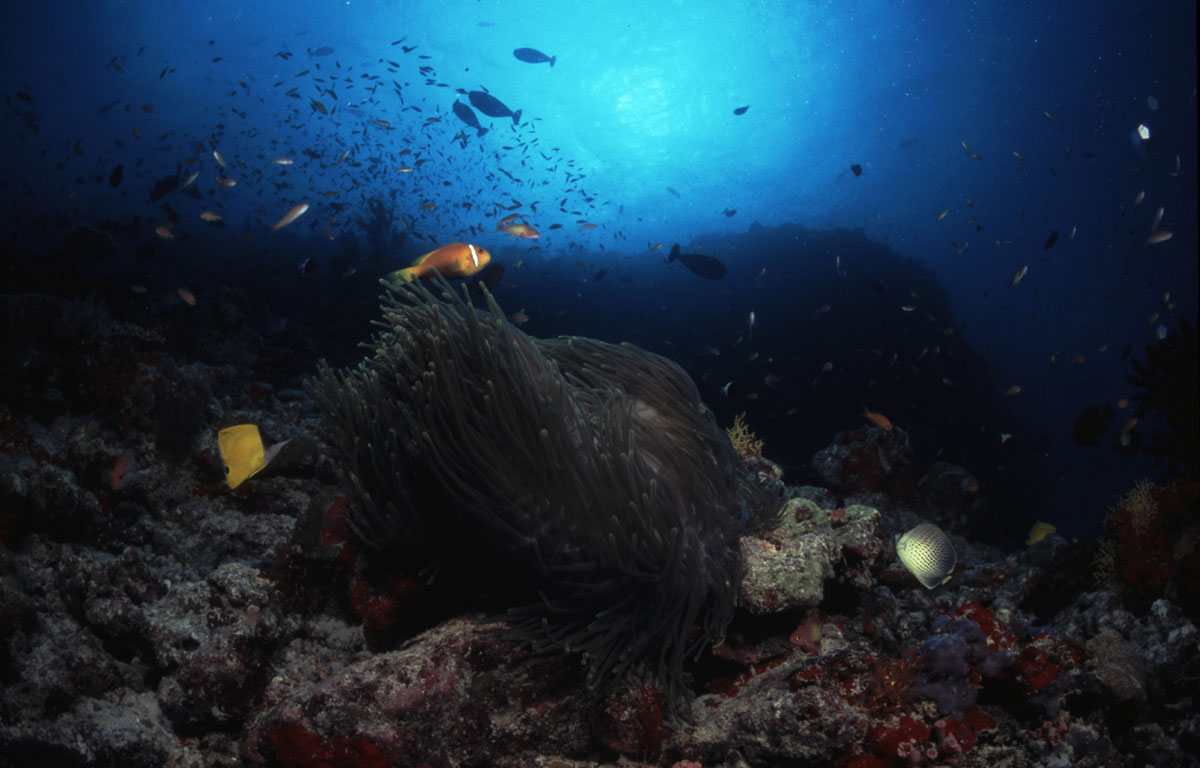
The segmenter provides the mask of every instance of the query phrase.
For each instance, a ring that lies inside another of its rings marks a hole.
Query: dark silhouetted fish
[[[855,176],[858,177],[862,175],[862,169],[861,165],[856,163],[851,165],[851,169]]]
[[[493,96],[483,91],[469,91],[467,95],[472,106],[484,114],[494,118],[511,117],[514,124],[520,121],[521,109],[514,112]]]
[[[109,181],[110,186],[114,188],[119,187],[123,178],[123,165],[118,164],[110,174]]]
[[[1111,406],[1106,404],[1103,408],[1097,405],[1090,408],[1081,413],[1077,419],[1073,432],[1073,439],[1079,446],[1092,446],[1097,445],[1107,429],[1110,422],[1113,418],[1113,410]]]
[[[153,203],[164,197],[168,194],[178,189],[180,184],[180,176],[176,174],[164,177],[156,181],[149,194],[148,202]]]
[[[670,187],[666,187],[666,191],[672,195],[677,197],[681,197],[680,193],[674,189]]]
[[[480,136],[484,135],[488,129],[482,128],[476,116],[470,107],[455,100],[452,110],[457,117],[469,126],[477,130],[477,135]]]
[[[307,49],[310,57],[317,57],[330,55],[334,52],[334,48],[329,46],[322,46],[313,50],[312,48]]]
[[[749,107],[748,105],[733,109],[733,115],[741,115],[745,114]]]
[[[1058,230],[1056,229],[1050,233],[1044,245],[1044,250],[1048,250],[1054,246],[1058,240]]]
[[[695,274],[706,279],[720,279],[728,273],[725,265],[715,258],[711,256],[695,253],[681,253],[679,244],[674,244],[667,259],[667,263],[679,260],[687,268]]]
[[[536,49],[528,48],[518,48],[513,51],[513,55],[519,60],[528,63],[536,64],[541,63],[548,63],[553,67],[557,57],[548,57]]]
[[[1042,435],[1032,441],[1029,446],[1030,452],[1035,454],[1044,452],[1049,449],[1052,443],[1052,438],[1047,435]]]

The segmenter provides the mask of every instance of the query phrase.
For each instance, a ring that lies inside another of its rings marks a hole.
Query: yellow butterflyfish
[[[267,466],[287,441],[275,444],[269,449],[265,449],[258,427],[253,424],[241,424],[219,430],[218,435],[218,446],[225,468],[226,481],[231,489],[235,489],[246,480],[259,472]]]
[[[1040,541],[1057,530],[1054,525],[1039,521],[1033,524],[1029,533],[1026,544],[1030,546]]]

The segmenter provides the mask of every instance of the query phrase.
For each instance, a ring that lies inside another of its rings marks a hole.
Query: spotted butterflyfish
[[[453,279],[471,276],[483,269],[491,260],[491,254],[484,249],[468,243],[456,242],[442,246],[419,257],[409,267],[389,273],[385,278],[395,285],[401,285],[414,279],[431,277],[435,270],[443,277]]]
[[[896,547],[900,561],[921,583],[928,590],[945,583],[950,579],[957,560],[955,551],[950,541],[944,532],[933,523],[922,523],[902,535],[897,542]]]

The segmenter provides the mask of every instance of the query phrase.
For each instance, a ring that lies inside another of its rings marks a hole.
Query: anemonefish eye
[[[475,266],[479,266],[479,260],[475,248],[472,244],[468,244],[468,247]]]

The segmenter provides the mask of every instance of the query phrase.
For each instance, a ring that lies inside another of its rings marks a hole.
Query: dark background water
[[[997,4],[988,7],[883,3],[634,4],[442,3],[179,4],[78,6],[53,2],[19,10],[2,33],[5,260],[1,290],[99,296],[114,313],[167,332],[176,355],[242,366],[248,376],[299,380],[321,356],[350,365],[370,331],[380,275],[447,241],[468,240],[489,250],[507,269],[495,295],[508,313],[525,310],[532,335],[579,334],[635,343],[681,362],[724,425],[742,411],[795,484],[809,480],[808,459],[840,430],[860,427],[864,404],[912,434],[921,467],[940,459],[971,469],[1006,535],[1041,517],[1068,533],[1094,533],[1113,499],[1155,467],[1143,457],[1118,456],[1112,447],[1125,416],[1119,411],[1097,446],[1076,445],[1071,432],[1082,410],[1131,396],[1129,359],[1197,311],[1195,4]],[[521,115],[520,122],[480,115],[484,137],[460,122],[450,107],[483,86]],[[720,259],[730,273],[711,282],[663,259],[673,242]],[[525,242],[495,233],[495,221],[513,205],[543,237]],[[511,50],[529,45],[556,57],[555,67],[517,61]],[[275,233],[269,226],[299,201],[311,205],[304,217]],[[1159,207],[1172,240],[1146,246]],[[395,216],[386,244],[375,210]],[[67,237],[80,224],[103,233]]]

